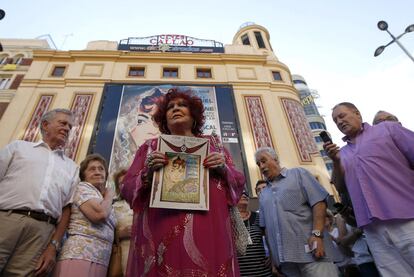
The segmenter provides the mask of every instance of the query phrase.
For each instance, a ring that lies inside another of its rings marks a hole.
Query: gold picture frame
[[[209,208],[209,172],[202,164],[209,151],[209,140],[205,138],[167,135],[160,135],[158,142],[158,150],[166,155],[168,159],[168,163],[161,169],[154,173],[152,185],[150,207],[155,208],[181,209],[188,210],[202,210],[207,211]]]

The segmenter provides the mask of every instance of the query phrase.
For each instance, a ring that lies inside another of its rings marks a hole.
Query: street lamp
[[[414,32],[414,24],[409,25],[405,30],[404,33],[403,33],[396,37],[388,30],[388,23],[385,21],[378,21],[377,26],[380,30],[385,31],[392,37],[392,39],[388,44],[380,46],[375,50],[374,55],[376,57],[380,55],[385,49],[386,47],[395,42],[396,42],[399,47],[405,52],[410,59],[414,62],[414,58],[412,56],[399,41],[400,38],[404,35],[410,32]]]

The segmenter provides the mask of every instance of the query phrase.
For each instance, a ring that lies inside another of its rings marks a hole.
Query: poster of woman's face
[[[153,122],[152,117],[157,108],[157,102],[161,96],[167,93],[168,89],[173,87],[170,85],[125,85],[123,88],[115,130],[109,169],[110,175],[119,169],[129,167],[139,146],[149,139],[158,137],[160,133],[157,125]],[[221,137],[215,87],[187,86],[178,86],[179,90],[191,90],[202,99],[205,109],[205,117],[204,134],[210,134],[214,131]]]

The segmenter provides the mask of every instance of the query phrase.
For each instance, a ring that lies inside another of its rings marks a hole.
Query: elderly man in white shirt
[[[48,273],[54,268],[56,254],[60,247],[60,242],[67,226],[70,214],[70,203],[74,189],[78,182],[78,166],[70,159],[64,155],[63,148],[67,141],[73,122],[73,116],[70,110],[63,109],[56,109],[43,114],[40,127],[43,140],[35,143],[18,140],[6,145],[0,152],[0,270],[0,276],[20,276],[43,275]]]

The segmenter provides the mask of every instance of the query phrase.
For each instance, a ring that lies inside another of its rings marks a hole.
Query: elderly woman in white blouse
[[[112,200],[114,196],[114,191],[105,187],[108,171],[107,163],[104,158],[97,154],[92,154],[87,156],[80,166],[80,182],[76,189],[71,210],[71,216],[68,228],[68,238],[64,244],[61,252],[54,272],[54,276],[72,276],[81,277],[86,276],[105,277],[106,275],[111,253],[115,224],[114,212],[112,208]]]

